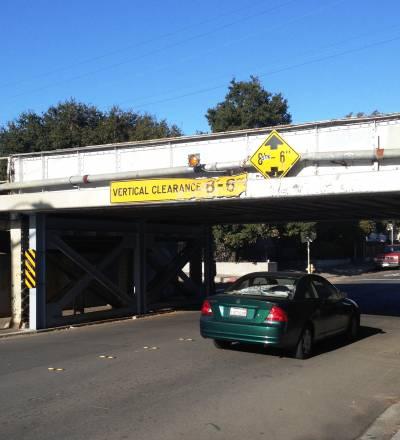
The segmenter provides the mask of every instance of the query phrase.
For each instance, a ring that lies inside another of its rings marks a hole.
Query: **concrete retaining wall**
[[[274,272],[278,270],[278,264],[275,262],[264,261],[262,262],[216,262],[216,270],[215,281],[218,282],[232,281],[235,279],[248,273],[261,271]],[[183,269],[183,273],[189,274],[189,263]]]
[[[237,262],[216,262],[216,275],[219,276],[231,275],[232,276],[241,276],[251,272],[263,271],[267,271],[271,272],[279,270],[276,262],[270,262]]]

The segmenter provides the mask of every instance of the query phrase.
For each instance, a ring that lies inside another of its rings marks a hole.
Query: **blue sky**
[[[294,123],[342,117],[349,112],[365,111],[400,112],[400,2],[396,0],[218,0],[109,0],[2,0],[0,18],[1,65],[0,74],[0,126],[27,110],[43,112],[51,105],[70,98],[107,110],[113,105],[148,113],[177,124],[186,135],[209,130],[204,114],[208,109],[224,99],[230,79],[246,80],[252,75],[258,75],[264,87],[274,93],[280,92],[287,99]]]

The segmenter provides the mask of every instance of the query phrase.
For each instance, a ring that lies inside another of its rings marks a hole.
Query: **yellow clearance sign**
[[[267,138],[252,156],[250,160],[254,167],[259,171],[267,178],[280,178],[285,176],[288,172],[300,158],[300,155],[279,135],[277,131],[273,130]]]
[[[247,183],[247,173],[230,176],[224,176],[213,178],[180,178],[137,180],[115,182],[111,182],[110,191],[110,195],[111,203],[148,202],[171,201],[198,199],[228,198],[237,197],[246,191]]]

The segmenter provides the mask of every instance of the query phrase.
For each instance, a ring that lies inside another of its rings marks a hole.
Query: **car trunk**
[[[215,321],[249,324],[259,324],[265,322],[272,307],[276,305],[285,308],[285,306],[290,300],[287,299],[255,296],[243,295],[226,295],[216,296],[210,300],[211,305],[213,312]]]

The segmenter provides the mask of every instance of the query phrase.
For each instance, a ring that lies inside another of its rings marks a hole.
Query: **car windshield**
[[[239,280],[235,283],[225,292],[226,294],[243,295],[270,296],[286,298],[293,298],[296,278],[290,278],[276,277],[260,275],[255,277],[247,278]]]
[[[397,245],[392,246],[388,245],[384,247],[384,252],[386,253],[400,251],[400,246],[395,246]]]

